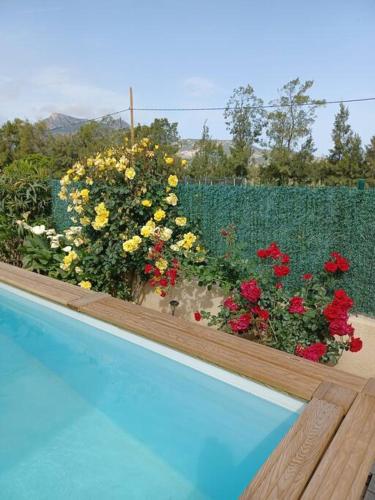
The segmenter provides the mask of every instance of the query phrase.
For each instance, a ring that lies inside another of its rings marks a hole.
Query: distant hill
[[[77,132],[83,125],[90,120],[75,117],[67,115],[60,113],[52,113],[51,115],[42,121],[46,124],[47,128],[51,133],[56,134],[71,134]],[[116,119],[110,118],[108,119],[103,119],[97,122],[108,128],[119,129],[129,129],[129,124],[121,118]]]
[[[197,144],[199,141],[199,139],[181,139],[179,153],[182,158],[189,160],[193,158],[197,151]],[[255,147],[254,152],[253,159],[256,164],[262,164],[265,162],[264,155],[265,150]],[[224,150],[226,154],[229,154],[232,144],[232,140],[215,140],[215,142],[222,145]]]

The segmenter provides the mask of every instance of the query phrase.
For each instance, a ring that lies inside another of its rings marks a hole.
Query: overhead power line
[[[230,107],[201,107],[197,108],[134,108],[134,111],[222,111],[227,109],[231,110],[236,108]],[[363,98],[353,99],[339,100],[327,101],[321,100],[321,105],[347,103],[369,101],[375,101],[375,97],[371,97],[369,98]],[[291,107],[291,104],[268,104],[270,105],[248,106],[243,106],[243,109],[264,109],[286,107]],[[317,106],[316,102],[310,102],[308,103],[294,103],[295,106]]]
[[[198,107],[164,108],[160,107],[140,108],[131,108],[135,111],[171,112],[188,111],[223,111],[227,109],[231,110],[236,108],[224,106],[226,107]],[[345,99],[326,101],[321,99],[321,105],[325,105],[345,103],[363,102],[370,101],[375,101],[375,97],[370,97],[368,98]],[[93,122],[117,115],[132,110],[128,107],[123,109],[93,118],[82,121],[82,125],[91,122]],[[268,109],[284,107],[289,108],[291,104],[268,104],[270,105],[250,106],[244,106],[243,109]],[[307,103],[294,103],[295,106],[317,106],[316,102],[309,102]],[[63,126],[62,126],[49,129],[50,132],[64,128]]]

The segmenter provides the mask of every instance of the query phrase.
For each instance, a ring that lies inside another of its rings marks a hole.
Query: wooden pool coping
[[[360,499],[371,465],[375,460],[375,379],[368,380],[333,368],[317,364],[277,350],[195,324],[100,293],[82,289],[77,286],[34,273],[0,262],[0,282],[31,293],[74,310],[106,322],[261,383],[299,398],[309,401],[300,417],[242,494],[243,499],[333,499]]]

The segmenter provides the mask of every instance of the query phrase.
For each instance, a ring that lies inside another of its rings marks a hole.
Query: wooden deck
[[[0,262],[0,281],[127,330],[229,370],[295,396],[309,401],[301,416],[243,493],[242,499],[331,499],[359,499],[372,464],[375,460],[375,380],[368,380],[245,340],[130,303],[14,267]]]

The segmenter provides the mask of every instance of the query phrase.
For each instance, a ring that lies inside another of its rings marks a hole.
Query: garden
[[[369,209],[367,193],[345,187],[333,198],[332,190],[316,190],[314,196],[329,199],[331,212],[317,232],[329,230],[332,237],[323,241],[293,232],[279,211],[280,225],[259,235],[261,220],[270,222],[270,213],[265,216],[259,193],[239,187],[234,195],[241,200],[250,198],[259,206],[247,211],[243,202],[243,212],[222,204],[231,202],[229,197],[221,198],[215,213],[207,205],[207,199],[225,186],[185,186],[180,181],[186,167],[186,161],[145,137],[136,144],[127,143],[103,151],[69,167],[60,180],[57,193],[46,172],[37,163],[21,171],[5,170],[1,178],[0,257],[3,261],[89,289],[108,293],[121,299],[139,303],[146,287],[169,303],[172,289],[178,284],[194,283],[205,290],[219,289],[223,299],[217,312],[206,310],[197,302],[191,316],[192,321],[204,322],[213,328],[299,356],[314,362],[335,365],[345,350],[355,353],[362,349],[362,341],[356,334],[348,318],[358,303],[368,309],[367,289],[352,276],[367,261],[355,259],[357,249],[349,248],[349,259],[346,252],[347,242],[332,224],[337,216],[333,211],[335,200],[361,200],[362,210]],[[289,201],[301,196],[301,188],[293,188],[285,194]],[[268,204],[277,191],[284,188],[268,188]],[[243,224],[254,229],[244,238]],[[339,210],[342,225],[347,228],[345,214]],[[299,231],[304,228],[303,220],[299,220]],[[289,207],[295,219],[296,207]],[[349,290],[354,290],[356,301]],[[306,203],[311,206],[311,196]]]

